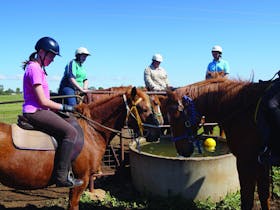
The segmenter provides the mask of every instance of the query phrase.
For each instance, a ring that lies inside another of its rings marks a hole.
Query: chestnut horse
[[[248,81],[233,80],[218,78],[203,81],[180,88],[173,92],[168,92],[168,98],[166,103],[166,107],[172,130],[175,137],[184,135],[186,128],[186,107],[183,102],[182,97],[187,96],[191,98],[198,116],[206,115],[209,121],[216,122],[223,127],[226,133],[227,140],[229,147],[237,160],[237,168],[239,176],[241,199],[241,206],[242,210],[252,210],[254,203],[254,193],[256,184],[262,209],[265,210],[269,209],[269,200],[270,196],[269,187],[269,172],[270,166],[259,164],[257,159],[261,145],[260,135],[255,122],[254,118],[258,101],[263,95],[270,83],[255,83]],[[185,139],[174,142],[182,153],[188,153],[188,141]],[[279,148],[280,145],[275,145]]]
[[[91,93],[86,94],[84,98],[84,103],[89,103],[98,99],[99,98],[105,96],[103,95],[107,95],[119,93],[123,93],[127,91],[129,89],[133,87],[131,86],[118,86],[116,87],[111,87],[106,89],[98,90],[94,91]],[[163,125],[164,123],[163,114],[162,116],[161,107],[160,95],[152,94],[151,96],[147,91],[147,93],[149,96],[151,102],[151,106],[153,113],[157,119],[159,125]],[[146,89],[144,89],[142,90],[146,92]]]
[[[69,189],[69,210],[79,210],[79,200],[83,192],[88,186],[90,176],[98,172],[107,145],[115,134],[127,123],[133,129],[137,131],[142,125],[138,123],[146,123],[157,124],[152,112],[149,98],[145,92],[135,88],[132,88],[123,94],[113,94],[99,99],[89,104],[81,104],[76,107],[78,116],[82,116],[78,120],[84,132],[84,145],[80,153],[72,163],[74,173],[76,177],[83,180],[84,184],[81,186]],[[12,140],[11,125],[0,122],[0,182],[5,185],[17,189],[38,189],[47,187],[53,184],[52,179],[55,151],[49,151],[19,150],[13,144]],[[158,136],[153,136],[154,132],[150,132],[150,138],[158,138]]]

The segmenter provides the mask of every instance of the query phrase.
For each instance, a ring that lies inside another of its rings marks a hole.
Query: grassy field
[[[22,106],[21,108],[23,98],[22,95],[0,95],[0,120],[1,122],[10,123],[15,123],[17,120],[17,115],[21,114],[22,112]],[[21,102],[16,102],[15,104],[15,101],[19,101]],[[8,102],[13,102],[11,103],[6,103]]]

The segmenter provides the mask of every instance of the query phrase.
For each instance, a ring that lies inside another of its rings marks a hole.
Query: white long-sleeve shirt
[[[156,69],[151,65],[147,67],[144,72],[144,78],[145,84],[148,89],[148,90],[155,91],[161,91],[166,90],[166,89],[169,85],[169,83],[166,71],[161,67],[156,68]]]

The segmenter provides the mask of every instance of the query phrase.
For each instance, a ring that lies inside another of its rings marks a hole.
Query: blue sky
[[[63,73],[65,65],[74,57],[74,51],[81,46],[88,48],[92,55],[85,61],[90,86],[107,88],[108,87],[126,85],[144,86],[143,74],[144,68],[151,63],[151,58],[154,53],[160,53],[165,58],[161,65],[167,71],[171,85],[177,87],[203,80],[207,64],[212,60],[211,49],[213,45],[221,45],[224,51],[223,56],[230,64],[230,78],[250,79],[253,74],[255,82],[261,79],[270,79],[280,68],[280,23],[280,0],[237,0],[233,1],[217,0],[143,0],[135,1],[129,0],[55,0],[42,1],[34,0],[10,0],[3,3],[0,9],[1,40],[0,85],[3,85],[5,90],[9,88],[22,88],[22,74],[21,63],[33,52],[36,41],[43,36],[51,36],[59,42],[62,57],[56,57],[54,62],[47,68],[49,85],[51,90],[56,91]]]

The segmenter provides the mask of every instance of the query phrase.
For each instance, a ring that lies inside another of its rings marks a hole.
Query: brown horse
[[[100,167],[102,158],[105,152],[106,146],[110,141],[117,131],[121,129],[127,120],[128,125],[136,131],[141,127],[141,122],[155,124],[155,118],[153,117],[149,98],[146,93],[136,88],[132,88],[123,94],[115,94],[101,98],[89,104],[81,104],[76,107],[80,116],[79,122],[84,132],[84,145],[79,155],[72,163],[74,175],[85,182],[82,186],[70,189],[69,196],[69,209],[74,210],[79,209],[79,200],[81,195],[88,185],[90,176],[96,173]],[[52,176],[54,165],[54,161],[55,151],[49,151],[20,150],[15,148],[12,141],[11,125],[0,122],[0,182],[5,185],[17,189],[35,189],[44,188],[52,184]],[[152,137],[158,138],[158,136],[153,136],[151,131],[148,137]]]
[[[119,93],[123,93],[127,91],[129,89],[133,87],[131,86],[119,86],[117,87],[112,87],[105,89],[94,91],[91,93],[86,94],[84,98],[84,103],[89,103],[93,101],[98,100],[98,98],[102,97],[105,95],[109,95]],[[151,104],[151,106],[154,116],[156,117],[159,124],[159,125],[163,125],[164,123],[163,114],[162,116],[161,107],[160,95],[154,95],[156,94],[151,95],[147,92],[148,93]],[[142,90],[146,92],[146,89],[144,89]]]
[[[216,79],[211,79],[196,83],[180,88],[173,92],[168,92],[168,98],[166,103],[170,122],[174,136],[180,136],[184,135],[186,128],[186,107],[182,101],[182,96],[187,96],[192,99],[196,109],[197,114],[201,116],[203,115],[207,116],[208,120],[213,122],[217,122],[225,129],[228,144],[230,149],[237,159],[237,166],[241,190],[241,208],[244,210],[249,210],[253,208],[254,202],[254,193],[256,184],[262,209],[265,210],[269,209],[269,166],[258,163],[257,158],[260,150],[261,140],[254,118],[255,113],[258,102],[264,93],[269,84],[267,83],[253,83],[248,81],[232,80],[218,78]],[[175,142],[179,151],[177,152],[187,153],[189,152],[187,140],[183,139]]]

